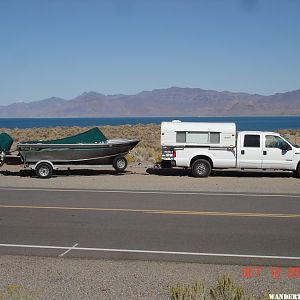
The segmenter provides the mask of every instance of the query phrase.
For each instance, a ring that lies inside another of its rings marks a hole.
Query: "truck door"
[[[263,160],[262,167],[266,169],[293,169],[293,164],[294,154],[290,145],[284,140],[280,136],[269,134],[264,134]]]
[[[238,163],[238,167],[243,168],[254,168],[254,169],[258,168],[262,168],[262,134],[260,133],[246,133],[240,132],[239,135],[238,148],[237,155]]]

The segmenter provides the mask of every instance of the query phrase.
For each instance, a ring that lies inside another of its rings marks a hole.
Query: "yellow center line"
[[[124,212],[124,213],[128,212],[137,213],[153,214],[176,215],[180,215],[203,216],[217,216],[240,217],[254,217],[277,218],[300,218],[300,214],[288,214],[266,213],[244,212],[233,212],[211,211],[193,211],[171,210],[144,209],[117,208],[102,208],[80,207],[74,207],[52,206],[35,206],[13,205],[0,205],[0,208],[8,208],[31,209],[41,209],[64,210],[71,210],[88,211],[111,212]]]

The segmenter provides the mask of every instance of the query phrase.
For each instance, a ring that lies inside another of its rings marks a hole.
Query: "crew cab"
[[[178,121],[162,122],[161,128],[162,161],[161,165],[163,168],[170,167],[192,168],[192,174],[196,177],[208,177],[212,169],[225,169],[229,168],[244,169],[252,169],[263,170],[270,169],[294,171],[295,175],[300,176],[300,148],[294,145],[275,132],[253,131],[243,131],[237,132],[235,123],[183,122]]]

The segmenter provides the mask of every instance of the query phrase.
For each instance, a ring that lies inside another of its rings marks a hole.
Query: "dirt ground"
[[[227,170],[225,171],[213,171],[210,177],[206,178],[196,178],[192,177],[189,171],[178,169],[165,170],[146,166],[130,166],[124,174],[116,174],[114,170],[108,166],[103,166],[97,169],[81,169],[66,171],[59,171],[54,174],[53,178],[47,179],[42,179],[36,178],[34,171],[22,170],[17,166],[8,166],[4,165],[0,170],[0,187],[32,187],[55,188],[98,189],[141,190],[172,191],[187,191],[208,192],[231,193],[253,193],[300,194],[300,179],[294,177],[292,172],[248,171]]]

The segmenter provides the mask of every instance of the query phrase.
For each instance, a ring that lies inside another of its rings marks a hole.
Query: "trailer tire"
[[[42,179],[51,178],[52,174],[53,174],[53,170],[52,166],[48,163],[43,162],[37,165],[35,170],[38,177]]]
[[[112,165],[117,172],[120,173],[124,172],[127,166],[127,161],[125,157],[121,156],[117,157],[115,157],[113,161],[113,164]]]
[[[207,177],[210,175],[211,171],[211,165],[207,160],[203,159],[197,159],[192,165],[192,173],[194,177]]]

